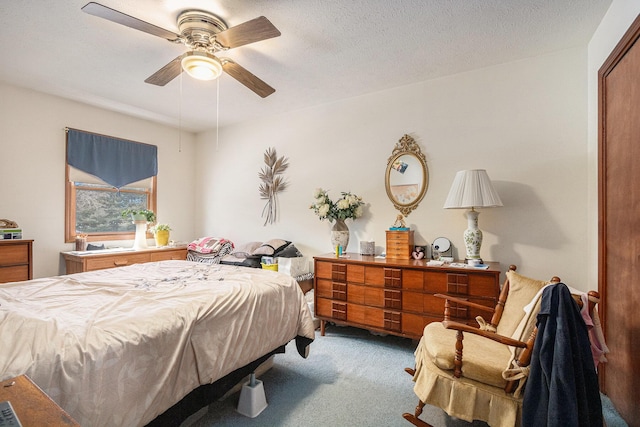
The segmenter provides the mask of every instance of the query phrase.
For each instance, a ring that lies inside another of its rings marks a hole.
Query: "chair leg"
[[[403,414],[403,418],[408,421],[414,425],[418,427],[433,427],[433,426],[425,422],[418,418],[418,417],[422,412],[423,408],[425,404],[424,403],[420,401],[417,407],[416,406],[416,410],[415,414],[405,413]]]
[[[408,421],[414,425],[418,427],[434,427],[429,424],[417,418],[422,414],[424,405],[426,404],[421,401],[420,400],[415,410],[415,414],[405,413],[404,412],[403,417]],[[414,376],[415,374],[415,369],[411,368],[406,368],[404,369],[409,375]]]

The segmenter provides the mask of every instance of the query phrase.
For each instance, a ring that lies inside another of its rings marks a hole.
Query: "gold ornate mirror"
[[[415,140],[410,136],[405,134],[398,142],[388,160],[385,176],[385,185],[387,194],[396,209],[406,216],[410,214],[413,210],[417,208],[419,203],[423,198],[428,187],[428,170],[425,157]]]

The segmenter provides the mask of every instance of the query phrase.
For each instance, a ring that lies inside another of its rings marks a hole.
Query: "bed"
[[[83,426],[147,425],[200,386],[210,384],[264,357],[293,339],[297,341],[298,350],[304,358],[314,335],[314,326],[308,306],[296,281],[287,275],[260,269],[185,261],[163,261],[118,268],[4,284],[0,288],[0,381],[25,373]]]

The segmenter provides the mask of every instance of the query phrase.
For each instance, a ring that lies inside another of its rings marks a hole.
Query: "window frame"
[[[76,187],[75,183],[70,181],[70,167],[65,158],[65,243],[71,243],[75,241],[76,233]],[[135,238],[135,231],[130,232],[113,232],[87,233],[87,241],[131,240]],[[127,192],[143,193],[147,195],[147,205],[146,209],[156,212],[157,204],[157,175],[151,178],[151,188],[144,191],[134,191],[123,188],[118,191]],[[114,188],[91,188],[84,191],[104,191],[117,192],[118,190]],[[147,238],[153,238],[152,232],[147,231]]]

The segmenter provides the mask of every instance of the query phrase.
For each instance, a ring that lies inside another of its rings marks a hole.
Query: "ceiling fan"
[[[282,35],[280,31],[266,18],[262,16],[230,28],[226,24],[223,20],[209,12],[197,10],[185,10],[178,15],[177,24],[180,34],[169,31],[98,3],[90,2],[81,8],[86,13],[163,38],[171,42],[184,44],[189,50],[173,60],[145,80],[146,83],[163,86],[178,76],[183,70],[195,78],[203,80],[212,80],[220,76],[223,71],[263,98],[275,92],[275,89],[229,58],[219,57],[216,54],[241,46]]]

